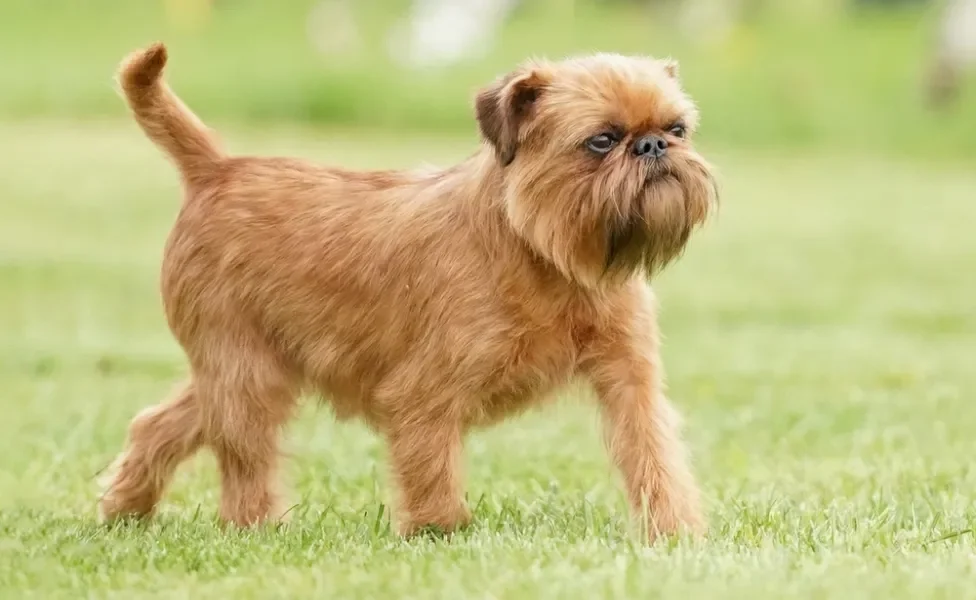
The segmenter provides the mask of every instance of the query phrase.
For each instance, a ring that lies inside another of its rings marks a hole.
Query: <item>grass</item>
[[[976,486],[973,358],[976,354],[976,251],[972,242],[976,173],[966,166],[875,158],[867,154],[750,155],[715,145],[710,154],[723,170],[724,207],[682,260],[658,281],[671,394],[684,412],[709,506],[711,533],[707,541],[677,540],[648,547],[635,543],[627,526],[625,501],[601,448],[595,412],[585,395],[474,436],[468,446],[468,487],[477,520],[456,539],[400,541],[389,532],[383,446],[360,426],[334,425],[327,410],[308,405],[290,431],[288,480],[296,503],[289,525],[249,532],[222,530],[214,521],[218,493],[212,459],[204,454],[182,470],[156,521],[108,529],[95,524],[96,474],[120,449],[128,420],[143,406],[156,402],[185,371],[182,356],[166,329],[155,286],[161,246],[178,204],[176,175],[132,125],[31,120],[0,125],[0,437],[4,440],[0,488],[0,597],[148,597],[499,598],[734,597],[976,598]],[[472,138],[401,137],[279,129],[224,131],[236,149],[294,153],[360,167],[452,160],[471,147]]]

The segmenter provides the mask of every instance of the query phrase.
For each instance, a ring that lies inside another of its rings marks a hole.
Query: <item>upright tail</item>
[[[167,59],[167,51],[163,44],[157,43],[144,50],[134,52],[123,61],[118,74],[118,81],[136,120],[148,137],[170,155],[188,182],[193,182],[206,178],[216,164],[224,156],[210,131],[160,78]]]

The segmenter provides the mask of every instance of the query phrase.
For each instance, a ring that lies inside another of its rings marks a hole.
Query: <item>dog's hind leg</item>
[[[297,404],[298,390],[287,373],[268,352],[251,350],[240,363],[222,371],[214,380],[207,382],[209,402],[205,406],[205,443],[211,447],[218,460],[222,487],[220,510],[221,520],[240,526],[250,526],[280,517],[281,507],[276,482],[279,459],[279,441],[281,429],[291,417]]]
[[[195,385],[191,382],[184,385],[169,401],[142,411],[130,424],[128,446],[117,459],[107,479],[107,485],[99,506],[102,519],[109,520],[128,516],[143,517],[151,515],[178,465],[192,455],[202,444],[199,403]]]

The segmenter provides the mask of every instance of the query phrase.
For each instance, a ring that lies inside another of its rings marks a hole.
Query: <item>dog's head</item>
[[[693,230],[704,221],[717,200],[715,182],[708,164],[693,148],[690,140],[699,119],[696,107],[680,86],[676,62],[605,54],[555,63],[536,62],[524,65],[477,94],[476,111],[483,138],[492,145],[501,169],[508,217],[513,228],[539,253],[554,264],[565,276],[589,288],[623,279],[641,270],[653,275],[680,254]]]

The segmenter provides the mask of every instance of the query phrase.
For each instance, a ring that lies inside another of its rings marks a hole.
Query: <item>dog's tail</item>
[[[206,178],[213,168],[224,156],[211,132],[171,90],[161,78],[162,72],[167,60],[167,49],[162,43],[156,43],[148,48],[132,53],[122,62],[118,74],[118,81],[135,119],[149,138],[169,154],[190,183]]]

